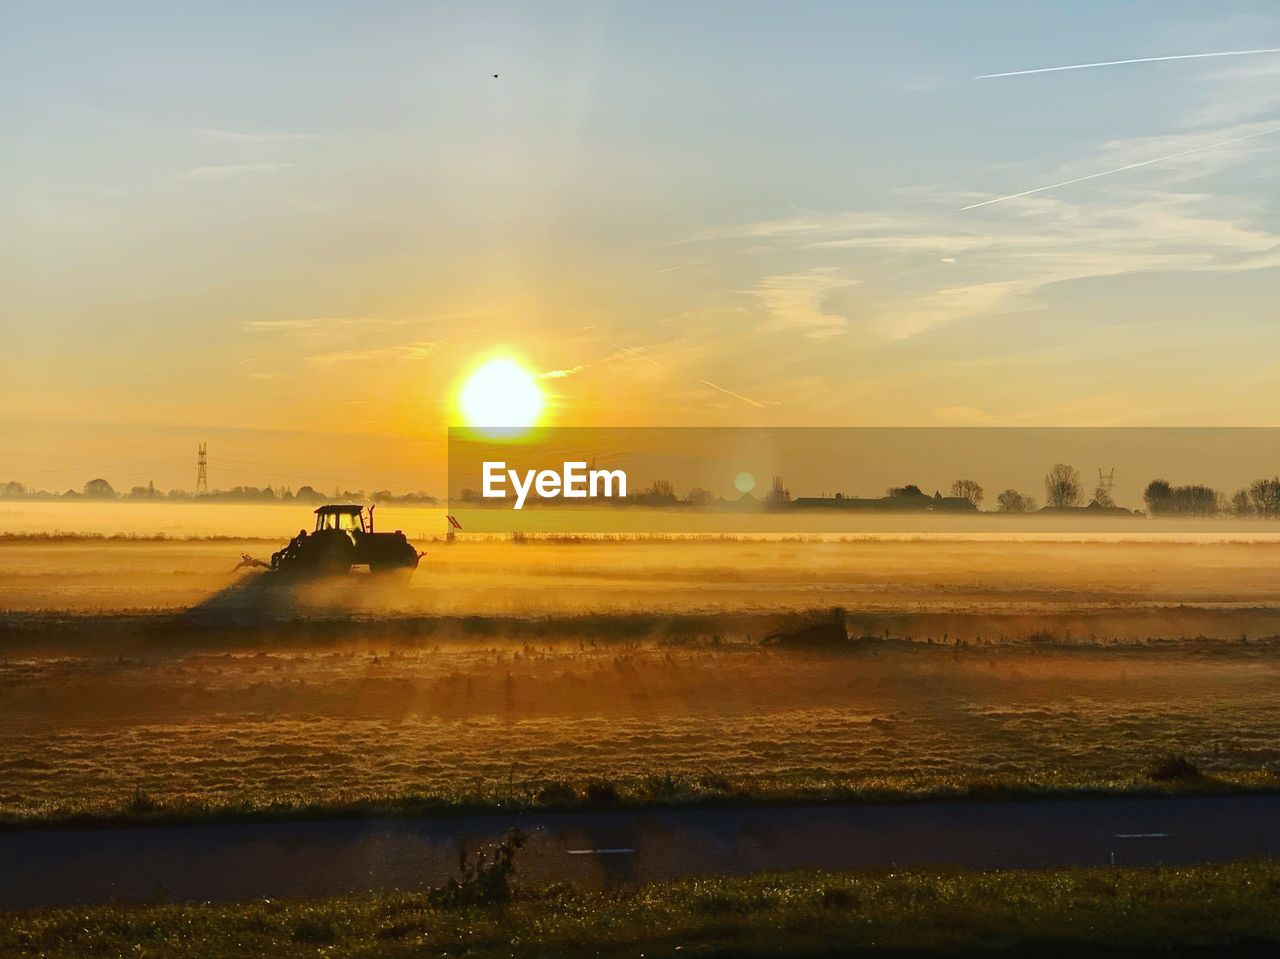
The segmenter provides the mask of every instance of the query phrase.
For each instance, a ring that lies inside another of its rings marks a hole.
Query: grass
[[[883,643],[884,650],[831,654],[777,652],[748,643],[428,642],[413,646],[369,641],[363,648],[279,646],[270,649],[132,650],[115,655],[23,655],[0,661],[0,824],[287,819],[484,812],[497,810],[669,807],[1098,795],[1155,795],[1280,790],[1275,654],[1270,644],[1218,642],[1219,657],[1174,649],[1113,650]]]
[[[1214,866],[1138,869],[1086,869],[981,873],[921,871],[878,873],[796,873],[658,883],[631,890],[595,891],[560,885],[520,892],[509,904],[457,907],[430,893],[391,892],[317,901],[260,901],[231,905],[121,904],[0,915],[0,956],[145,956],[154,959],[317,956],[380,957],[418,956],[517,957],[662,957],[1075,955],[1272,955],[1280,943],[1280,862],[1249,862]]]
[[[1043,781],[988,777],[942,784],[930,782],[884,784],[829,781],[800,786],[737,781],[713,772],[692,776],[667,772],[650,774],[638,780],[615,781],[598,777],[581,780],[555,780],[514,790],[495,782],[490,788],[425,794],[350,793],[330,799],[267,798],[260,801],[212,800],[188,797],[166,800],[137,787],[117,804],[77,802],[0,813],[0,831],[31,828],[269,822],[460,816],[539,811],[582,812],[651,809],[722,809],[820,804],[852,805],[878,803],[1116,799],[1273,794],[1280,791],[1280,776],[1270,770],[1255,773],[1166,777],[1159,765],[1142,776],[1104,782]]]

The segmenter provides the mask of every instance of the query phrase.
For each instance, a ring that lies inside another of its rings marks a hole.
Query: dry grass
[[[944,793],[997,789],[1156,788],[1147,772],[1161,754],[1183,754],[1213,781],[1271,787],[1280,758],[1279,649],[1257,637],[1280,634],[1280,547],[1264,544],[994,543],[722,543],[678,544],[467,544],[433,551],[407,593],[374,593],[362,579],[272,598],[228,589],[235,544],[196,542],[11,543],[0,550],[0,809],[8,819],[127,809],[142,795],[150,811],[369,803],[412,796],[425,801],[525,803],[617,794],[620,801]],[[855,653],[795,653],[758,645],[787,611],[835,604],[848,608],[851,631],[914,641],[870,644]],[[202,617],[174,612],[203,600]]]
[[[460,642],[412,646],[146,656],[140,659],[24,658],[0,666],[1,811],[10,818],[109,810],[131,801],[136,787],[158,804],[183,807],[339,804],[407,796],[528,803],[556,782],[584,794],[588,781],[608,781],[628,798],[744,793],[762,797],[867,792],[935,793],[970,789],[975,783],[1033,788],[1128,788],[1145,783],[1153,754],[1185,753],[1207,774],[1260,783],[1280,761],[1280,706],[1275,697],[1280,651],[1253,646],[1215,657],[1180,649],[1133,650],[997,647],[888,647],[881,653],[799,655],[728,642],[692,645],[569,643],[518,646]]]
[[[525,891],[515,902],[496,907],[452,908],[421,894],[391,892],[318,901],[271,900],[239,904],[128,904],[22,913],[0,917],[0,955],[62,957],[93,955],[167,957],[340,956],[605,957],[664,956],[738,957],[935,956],[1272,956],[1280,939],[1280,866],[1266,862],[1156,869],[1087,869],[978,873],[915,870],[884,873],[788,874],[658,883],[635,890],[591,891],[561,886]]]

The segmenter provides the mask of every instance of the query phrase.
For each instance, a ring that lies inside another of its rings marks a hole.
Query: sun
[[[474,429],[527,429],[537,424],[545,405],[545,397],[536,376],[511,357],[498,357],[486,361],[472,372],[464,382],[458,395],[458,404],[465,425]]]

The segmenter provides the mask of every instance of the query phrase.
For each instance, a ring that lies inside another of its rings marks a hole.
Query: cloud
[[[753,291],[774,317],[777,328],[799,330],[815,339],[824,340],[846,328],[889,341],[916,336],[962,320],[1043,306],[1040,294],[1051,285],[1092,278],[1158,272],[1238,272],[1280,266],[1280,235],[1265,226],[1265,209],[1250,197],[1190,190],[1194,180],[1249,157],[1204,154],[1208,171],[1164,171],[1173,188],[1111,182],[1078,196],[1043,194],[1024,197],[985,211],[955,212],[956,202],[973,197],[946,186],[911,191],[906,209],[896,213],[874,211],[797,216],[722,229],[703,236],[703,242],[766,244],[772,256],[789,261],[846,254],[846,266],[862,275],[857,319],[838,316],[822,302],[829,291],[846,283],[833,267],[765,277]],[[1140,146],[1130,142],[1109,145],[1110,156],[1133,155],[1151,144]]]
[[[967,424],[989,424],[997,422],[997,418],[983,410],[972,406],[947,406],[933,409],[934,414],[940,419],[950,423]]]
[[[393,362],[424,359],[434,353],[439,347],[439,343],[428,341],[410,343],[387,347],[378,347],[359,350],[336,351],[308,356],[307,361],[312,365],[326,367],[341,364],[375,362]]]
[[[243,331],[250,333],[291,333],[298,334],[321,333],[347,333],[355,331],[365,331],[402,326],[415,321],[410,319],[398,318],[364,317],[314,317],[308,318],[269,320],[255,320],[244,322]]]
[[[195,167],[173,177],[173,182],[218,181],[249,175],[271,173],[294,167],[292,163],[271,161],[273,162],[254,162],[215,164]]]
[[[1026,197],[1095,179],[1128,172],[1157,164],[1169,164],[1173,161],[1196,155],[1196,164],[1208,163],[1201,155],[1208,150],[1222,153],[1221,159],[1212,164],[1215,168],[1244,159],[1239,149],[1229,150],[1242,142],[1280,132],[1280,125],[1272,124],[1251,124],[1243,128],[1245,132],[1224,138],[1217,138],[1211,133],[1187,133],[1166,137],[1144,137],[1141,143],[1168,143],[1179,148],[1171,154],[1142,156],[1139,160],[1131,156],[1120,166],[1077,175],[1059,182],[1046,184],[1003,196],[988,197],[960,207],[959,213]],[[1104,155],[1133,151],[1135,140],[1107,142],[1100,153]],[[1204,170],[1196,170],[1196,175],[1204,175]]]
[[[1211,73],[1196,87],[1200,102],[1185,116],[1188,127],[1206,127],[1223,126],[1261,120],[1273,119],[1280,106],[1280,56],[1231,66]]]
[[[1280,127],[1275,125],[1226,139],[1203,142],[1171,154],[1136,160],[1119,167],[1084,174],[1051,184],[1038,186],[1021,192],[980,200],[959,208],[959,213],[1062,188],[1083,182],[1122,173],[1195,155],[1211,150],[1219,150],[1247,140],[1280,132]]]
[[[538,374],[538,378],[550,379],[565,378],[585,370],[589,367],[585,365],[577,365],[569,368],[549,370]]]
[[[250,132],[213,128],[202,128],[194,131],[197,135],[226,143],[244,146],[260,146],[309,140],[314,138],[314,134],[302,132]]]
[[[848,322],[845,317],[825,311],[823,301],[826,294],[832,290],[852,285],[851,281],[841,278],[835,269],[817,268],[805,272],[772,275],[762,278],[749,293],[758,299],[770,317],[768,327],[775,330],[793,330],[808,338],[821,341],[829,339],[843,332]]]

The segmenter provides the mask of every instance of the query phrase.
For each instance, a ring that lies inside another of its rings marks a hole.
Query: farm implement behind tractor
[[[236,569],[258,567],[280,576],[292,579],[309,579],[345,575],[354,567],[367,566],[371,574],[383,578],[407,581],[417,567],[422,554],[415,550],[401,531],[383,533],[374,531],[374,506],[364,507],[352,504],[333,504],[317,507],[315,527],[310,534],[304,529],[285,546],[273,554],[269,564],[244,553]]]

